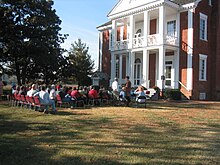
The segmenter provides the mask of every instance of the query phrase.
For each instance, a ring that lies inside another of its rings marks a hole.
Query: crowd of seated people
[[[105,88],[101,87],[102,88],[97,88],[97,86],[89,86],[91,87],[83,86],[75,87],[70,86],[54,85],[49,86],[33,84],[30,86],[13,86],[12,89],[12,95],[27,95],[28,97],[32,97],[36,96],[39,97],[40,103],[45,106],[45,110],[44,108],[45,113],[48,113],[48,107],[52,107],[52,113],[56,113],[58,111],[56,110],[57,96],[61,97],[62,102],[67,103],[71,108],[84,106],[85,105],[99,105],[102,103],[106,102],[106,103],[113,98],[113,91],[110,89],[106,90]],[[119,95],[120,95],[120,101],[125,102],[128,107],[130,102],[131,102],[130,98],[126,95],[125,88],[122,88]],[[138,87],[134,92],[134,93],[137,97],[136,98],[140,96],[145,96],[145,94],[142,87]],[[139,101],[141,100],[137,100],[135,101]]]
[[[38,96],[41,103],[45,105],[46,105],[45,112],[46,113],[48,113],[48,106],[52,106],[52,112],[56,114],[56,106],[55,108],[58,94],[62,101],[63,102],[68,102],[71,108],[92,104],[91,100],[93,100],[94,104],[96,105],[100,105],[103,100],[106,100],[110,98],[110,94],[103,88],[98,89],[93,86],[88,87],[86,86],[81,86],[77,87],[67,86],[62,87],[62,85],[53,85],[49,86],[33,84],[30,86],[13,86],[12,89],[12,95],[22,95],[30,97]]]

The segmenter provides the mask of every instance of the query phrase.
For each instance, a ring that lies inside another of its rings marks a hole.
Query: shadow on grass
[[[79,165],[83,164],[88,165],[92,164],[101,165],[107,165],[150,164],[213,164],[218,164],[220,152],[220,124],[217,122],[203,124],[203,126],[193,125],[188,127],[184,127],[168,119],[164,119],[156,116],[154,123],[158,127],[153,127],[152,125],[136,123],[132,121],[123,123],[109,116],[84,116],[84,112],[73,112],[73,115],[67,116],[70,112],[60,111],[57,116],[48,116],[44,115],[40,120],[34,121],[28,120],[28,121],[11,118],[11,114],[0,114],[0,157],[1,165],[30,165],[45,164],[70,165],[74,164]],[[59,115],[59,113],[64,113]]]
[[[174,102],[176,101],[148,101],[147,104],[146,109],[151,109],[166,110],[181,109],[195,109],[212,110],[220,110],[220,101],[219,103],[217,102],[214,104],[210,102],[204,102],[186,101],[182,102],[180,101]],[[142,105],[138,105],[138,108],[144,108],[144,107],[143,103]],[[169,108],[170,109],[165,109],[165,108]],[[135,103],[134,104],[135,106]]]

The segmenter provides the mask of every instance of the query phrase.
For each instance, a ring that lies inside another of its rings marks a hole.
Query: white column
[[[130,76],[130,80],[132,84],[133,87],[134,83],[134,61],[135,53],[131,52],[130,55],[130,75],[127,76]]]
[[[165,28],[165,17],[166,13],[164,5],[163,7],[162,5],[159,9],[159,32],[161,39],[161,41],[160,41],[162,45],[164,44],[164,40]]]
[[[111,76],[110,83],[111,85],[114,80],[116,71],[115,68],[116,70],[115,61],[115,56],[114,52],[111,52]]]
[[[127,53],[126,58],[126,76],[129,75],[130,75],[130,53]],[[124,77],[123,76],[123,78],[124,78]]]
[[[123,57],[122,59],[123,55],[121,53],[119,56],[119,84],[122,84],[122,61]]]
[[[147,40],[149,33],[149,24],[150,26],[149,20],[150,20],[149,16],[149,12],[147,11],[145,11],[144,14],[144,41],[147,47]]]
[[[115,50],[115,43],[117,40],[117,24],[116,20],[112,20],[112,39],[111,43],[112,41],[113,50]]]
[[[134,31],[135,25],[134,16],[132,15],[131,14],[130,19],[129,33],[129,43],[128,47],[131,49],[133,46],[133,41]]]
[[[155,71],[155,85],[157,85],[157,80],[159,80],[159,72],[158,74],[159,66],[159,54],[160,53],[156,52],[156,62],[155,66],[156,64]]]
[[[144,50],[143,53],[143,68],[142,66],[143,70],[143,75],[142,86],[145,86],[143,87],[149,88],[149,51],[148,50]]]
[[[102,53],[103,39],[103,32],[100,32],[99,35],[99,52],[98,65],[98,69],[101,73],[102,69]]]
[[[162,79],[161,81],[161,76],[164,76],[165,74],[165,49],[162,45],[159,49],[159,61],[158,76],[159,76],[157,82],[157,86],[161,89],[162,89],[164,88],[163,84],[164,86]]]
[[[174,89],[178,89],[179,87],[179,48],[178,50],[173,53],[175,53],[174,56],[174,67],[175,71],[174,76]]]
[[[176,31],[177,35],[176,33],[177,39],[177,43],[179,46],[180,32],[180,14],[178,11],[177,16],[177,21],[176,25],[177,29],[176,27],[177,33]]]
[[[187,88],[188,90],[192,90],[193,82],[193,72],[192,68],[193,52],[193,9],[192,9],[188,11],[188,50],[187,67]]]

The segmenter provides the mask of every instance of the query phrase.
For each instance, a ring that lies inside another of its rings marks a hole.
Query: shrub
[[[168,99],[177,100],[181,100],[181,93],[179,89],[166,89],[164,93],[165,98]]]

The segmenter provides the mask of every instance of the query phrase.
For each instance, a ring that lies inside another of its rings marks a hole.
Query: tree
[[[69,56],[68,58],[70,62],[70,67],[69,71],[74,74],[73,75],[78,83],[78,85],[88,85],[91,83],[91,79],[90,77],[94,68],[94,61],[91,60],[91,56],[88,54],[89,48],[85,43],[82,43],[81,39],[78,39],[78,41],[76,41],[72,44],[70,45],[72,46],[70,50],[68,52]]]
[[[15,74],[17,78],[19,84],[25,83],[27,81],[34,80],[40,78],[44,79],[48,83],[53,80],[58,78],[56,74],[62,66],[59,65],[66,63],[66,59],[62,57],[62,50],[59,44],[63,43],[67,36],[59,33],[61,21],[56,14],[56,10],[52,9],[53,1],[43,0],[18,0],[14,1],[8,0],[1,0],[0,7],[0,41],[2,48],[0,52],[1,56],[0,61],[5,66],[3,67],[7,69],[8,73]]]

